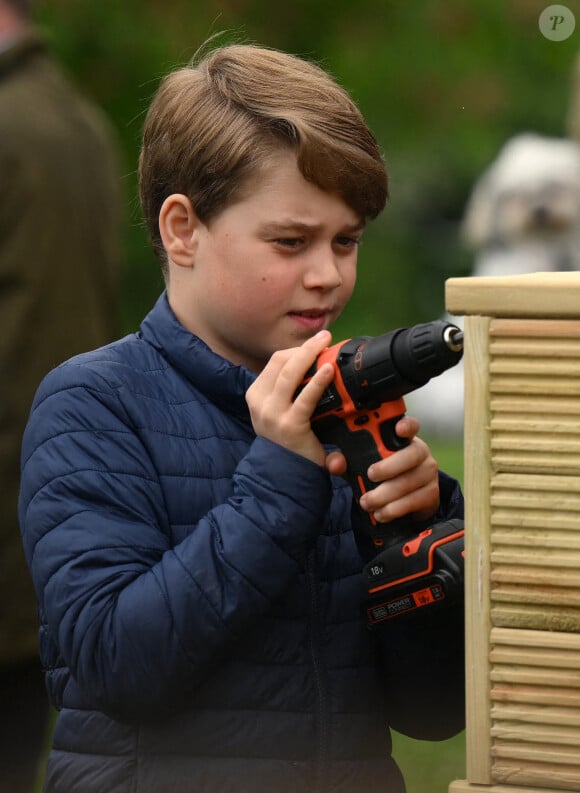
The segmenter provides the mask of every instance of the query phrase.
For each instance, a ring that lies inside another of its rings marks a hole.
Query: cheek
[[[344,270],[342,274],[342,292],[344,300],[348,301],[354,290],[357,278],[357,265],[356,262]]]
[[[276,312],[285,301],[287,291],[281,284],[279,279],[273,278],[266,275],[262,275],[257,278],[247,285],[246,292],[247,301],[254,306],[256,314],[260,314],[264,317],[272,312]]]
[[[282,294],[276,279],[267,275],[253,273],[249,271],[241,271],[241,277],[235,276],[231,278],[225,276],[217,287],[220,292],[218,300],[221,304],[224,312],[236,318],[240,322],[244,324],[251,320],[258,321],[262,318],[266,318],[270,311],[276,310],[281,301]]]
[[[282,297],[290,295],[296,287],[296,274],[292,272],[292,269],[287,267],[274,267],[262,269],[251,277],[251,283],[248,291],[255,290],[265,303],[272,300],[276,300]]]

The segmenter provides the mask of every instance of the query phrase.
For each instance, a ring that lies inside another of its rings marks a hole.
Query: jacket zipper
[[[328,733],[329,727],[327,693],[324,678],[324,667],[322,653],[317,569],[316,548],[308,555],[307,570],[310,594],[310,613],[309,640],[316,692],[316,723],[318,731],[318,740],[316,764],[314,771],[314,793],[323,793],[328,755]]]

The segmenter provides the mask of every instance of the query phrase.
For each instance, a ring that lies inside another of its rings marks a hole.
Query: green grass
[[[404,776],[407,787],[407,793],[447,793],[450,782],[457,779],[465,779],[465,732],[448,741],[436,742],[415,741],[393,732],[393,754]]]
[[[446,441],[439,438],[430,438],[426,436],[420,436],[429,444],[432,454],[438,462],[440,469],[454,477],[462,484],[463,482],[463,449],[462,442],[458,441]]]

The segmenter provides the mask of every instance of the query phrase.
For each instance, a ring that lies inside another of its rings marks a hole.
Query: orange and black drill
[[[339,448],[346,457],[348,468],[345,476],[352,488],[356,506],[363,493],[374,486],[367,476],[368,467],[376,461],[392,454],[407,445],[408,441],[397,436],[395,426],[405,413],[404,395],[423,386],[431,379],[458,363],[463,354],[463,332],[456,326],[441,319],[407,328],[401,328],[376,337],[359,337],[336,344],[323,351],[305,378],[305,383],[322,364],[331,362],[335,373],[333,381],[323,394],[312,416],[312,427],[322,442]],[[368,618],[371,624],[416,611],[422,607],[451,602],[461,593],[463,584],[463,521],[453,519],[419,530],[411,517],[380,525],[367,511],[354,507],[355,530],[365,532],[371,537],[378,554],[363,570],[369,594]]]

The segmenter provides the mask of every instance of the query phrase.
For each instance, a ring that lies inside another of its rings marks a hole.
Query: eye
[[[357,236],[352,236],[342,235],[335,238],[335,244],[342,248],[347,249],[352,249],[357,247],[362,243],[361,237]]]
[[[304,244],[304,238],[298,237],[290,237],[286,238],[279,238],[274,240],[274,243],[280,247],[289,250],[296,250]]]

